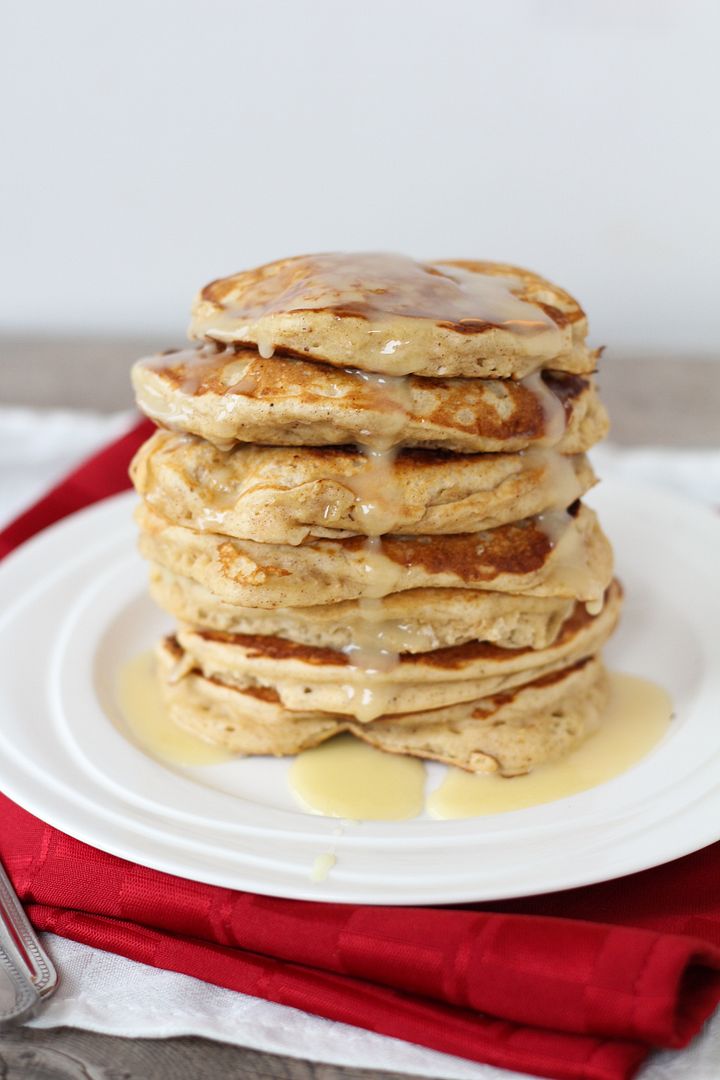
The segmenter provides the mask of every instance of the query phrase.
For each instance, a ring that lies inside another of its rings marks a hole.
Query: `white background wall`
[[[1,38],[3,279],[0,283],[0,326],[15,330],[162,331],[179,338],[194,289],[211,278],[286,254],[331,249],[395,249],[418,255],[495,258],[530,265],[572,289],[590,311],[595,341],[690,350],[716,347],[720,328],[720,142],[720,3],[710,0],[167,0],[31,0],[7,6]]]

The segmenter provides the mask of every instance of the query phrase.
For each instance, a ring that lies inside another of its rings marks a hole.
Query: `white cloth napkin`
[[[61,986],[32,1026],[49,1028],[66,1025],[127,1037],[163,1037],[192,1034],[265,1051],[334,1064],[461,1080],[521,1080],[520,1074],[476,1064],[235,992],[214,987],[193,978],[156,969],[48,934],[45,942],[61,973]],[[0,406],[0,526],[33,502],[40,494],[87,454],[122,432],[130,424],[130,414],[102,415],[61,410],[37,410]],[[657,484],[720,506],[720,450],[698,450],[623,449],[611,445],[598,447],[592,454],[599,475]],[[642,1080],[717,1080],[720,1057],[720,1011],[693,1045],[681,1053],[656,1053],[640,1073]]]

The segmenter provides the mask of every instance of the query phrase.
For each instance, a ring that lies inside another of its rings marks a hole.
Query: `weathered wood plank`
[[[108,1036],[67,1028],[48,1030],[21,1029],[0,1034],[0,1080],[220,1080],[365,1080],[408,1080],[407,1074],[390,1073],[338,1067],[244,1049],[193,1037],[174,1038],[163,1040],[129,1039]]]

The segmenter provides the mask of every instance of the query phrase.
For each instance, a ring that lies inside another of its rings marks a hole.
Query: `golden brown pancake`
[[[581,661],[572,667],[547,675],[533,682],[479,701],[399,718],[382,719],[370,724],[352,726],[353,734],[385,751],[435,760],[476,773],[498,773],[508,777],[526,774],[539,765],[562,758],[579,745],[600,726],[609,696],[609,685],[606,670],[598,657]]]
[[[573,607],[572,599],[513,595],[481,590],[446,588],[413,589],[380,598],[368,609],[355,600],[301,607],[267,609],[246,607],[224,602],[196,581],[178,575],[158,564],[152,564],[150,574],[150,592],[156,603],[185,625],[233,634],[276,636],[314,647],[343,650],[354,643],[359,622],[382,639],[388,649],[398,652],[419,653],[479,640],[491,642],[506,648],[543,648],[553,643]]]
[[[140,528],[140,553],[181,576],[193,579],[227,603],[266,608],[330,603],[367,596],[384,596],[409,589],[432,587],[470,588],[529,595],[567,597],[593,603],[600,601],[612,577],[612,552],[592,510],[580,504],[572,513],[556,512],[484,532],[437,537],[387,536],[380,539],[369,574],[366,538],[310,539],[296,546],[263,544],[206,533],[171,524],[141,502],[135,514]]]
[[[279,708],[273,692],[258,689],[241,692],[220,682],[207,679],[194,672],[185,672],[178,678],[178,663],[182,663],[182,656],[172,639],[164,639],[157,648],[161,690],[168,709],[169,718],[180,727],[197,735],[206,741],[243,755],[293,755],[310,748],[346,729],[345,723],[327,715],[300,713],[289,714]]]
[[[379,377],[286,356],[261,357],[255,350],[217,350],[211,345],[200,349],[170,352],[136,362],[131,375],[139,408],[160,426],[200,436],[223,449],[249,442],[275,446],[316,446],[352,444],[438,448],[466,453],[508,453],[548,444],[567,455],[584,452],[607,434],[608,421],[592,377],[547,370],[521,381],[465,378]]]
[[[361,534],[403,533],[429,535],[480,531],[554,509],[565,508],[583,495],[596,480],[585,455],[565,457],[550,449],[535,448],[524,453],[501,455],[453,455],[442,451],[404,450],[376,476],[374,461],[354,448],[285,448],[241,444],[226,452],[197,437],[158,430],[137,452],[130,469],[134,486],[150,506],[169,521],[191,528],[260,542],[299,544],[309,536],[337,538]]]
[[[378,253],[329,253],[285,259],[209,283],[195,299],[189,336],[193,339],[259,347],[264,356],[277,349],[336,365],[391,375],[455,376],[520,378],[545,365],[572,372],[591,372],[595,358],[584,345],[588,322],[578,303],[565,291],[530,271],[505,264],[462,260],[418,262],[404,256]]]

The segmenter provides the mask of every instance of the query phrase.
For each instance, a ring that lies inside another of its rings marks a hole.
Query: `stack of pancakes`
[[[295,754],[345,730],[385,750],[448,762],[473,771],[516,775],[568,751],[599,724],[609,690],[599,653],[618,620],[622,589],[612,578],[612,552],[593,512],[579,500],[596,481],[585,453],[608,429],[592,376],[598,355],[587,348],[585,313],[567,293],[532,273],[502,264],[467,262],[418,263],[395,255],[329,255],[291,258],[213,282],[196,298],[190,332],[197,346],[142,360],[132,370],[138,404],[160,428],[139,451],[130,471],[142,501],[137,513],[141,551],[151,564],[151,595],[178,620],[177,632],[158,647],[162,682],[171,717],[178,725],[241,754]]]

